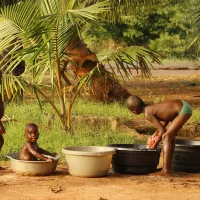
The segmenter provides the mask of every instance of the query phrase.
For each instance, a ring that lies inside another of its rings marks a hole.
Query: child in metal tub
[[[53,157],[57,155],[58,154],[52,153],[51,153],[43,149],[38,146],[37,141],[39,137],[38,127],[36,124],[32,123],[28,123],[25,127],[25,136],[27,140],[22,147],[20,152],[19,154],[19,158],[20,160],[33,161],[42,160],[50,162],[53,162],[53,159],[45,156],[43,155],[49,155]]]

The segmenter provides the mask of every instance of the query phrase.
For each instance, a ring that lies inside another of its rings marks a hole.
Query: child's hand
[[[152,136],[148,138],[148,148],[152,149],[157,147],[157,146],[161,139],[161,137],[157,135],[157,136],[152,135]]]
[[[50,158],[49,158],[45,161],[49,162],[53,162],[54,161]]]

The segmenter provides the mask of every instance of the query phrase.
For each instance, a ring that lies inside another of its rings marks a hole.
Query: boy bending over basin
[[[130,96],[127,100],[127,106],[129,110],[133,113],[137,115],[144,113],[146,119],[152,123],[157,129],[150,139],[148,141],[148,145],[152,137],[155,138],[153,143],[148,147],[152,149],[156,148],[161,140],[162,138],[163,144],[163,167],[161,171],[154,175],[169,175],[171,172],[171,163],[174,150],[175,146],[175,138],[177,134],[180,129],[192,115],[192,110],[189,104],[182,100],[168,100],[150,105],[146,105],[140,97],[136,96]]]
[[[29,161],[37,161],[38,159],[41,160],[51,162],[53,162],[53,159],[51,158],[49,158],[41,154],[43,154],[53,156],[53,157],[57,155],[55,153],[51,153],[43,149],[38,147],[37,141],[39,137],[38,127],[36,124],[32,123],[28,123],[25,127],[25,136],[27,140],[22,147],[21,150],[19,154],[19,159]]]

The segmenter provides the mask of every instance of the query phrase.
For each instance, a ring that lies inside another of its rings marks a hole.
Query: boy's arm
[[[39,152],[43,154],[48,155],[55,157],[57,154],[58,153],[51,153],[41,148],[39,148]]]
[[[4,102],[3,104],[1,93],[0,96],[0,134],[4,134],[5,133],[5,129],[3,125],[1,120],[4,114]]]
[[[146,114],[145,116],[148,121],[152,122],[152,123],[157,129],[151,137],[149,137],[148,142],[148,147],[151,149],[153,149],[157,147],[162,138],[162,136],[166,131],[166,126],[167,126],[169,122],[163,121],[159,121],[154,115],[150,114]]]
[[[52,162],[52,159],[46,157],[41,154],[35,150],[34,150],[30,144],[27,144],[27,148],[30,153],[37,158],[41,159],[42,160]]]
[[[0,121],[0,134],[4,134],[5,133],[5,129],[1,121],[1,118]]]
[[[167,126],[169,122],[164,121],[160,121],[160,122],[165,128]],[[157,128],[156,131],[152,134],[155,136],[157,136],[159,132],[159,130]]]
[[[168,122],[160,121],[153,115],[151,114],[145,114],[146,119],[152,123],[157,129],[153,135],[154,136],[151,136],[148,140],[148,146],[151,150],[152,149],[156,148],[161,140],[162,136],[166,131],[166,128],[165,127],[167,126]]]
[[[161,136],[166,132],[166,128],[165,128],[167,124],[167,122],[160,122],[154,115],[147,113],[149,114],[145,114],[146,119],[152,123],[157,129],[157,131],[156,131],[159,136]]]
[[[41,148],[39,148],[39,152],[43,154],[50,155],[52,154],[46,150],[45,150]]]

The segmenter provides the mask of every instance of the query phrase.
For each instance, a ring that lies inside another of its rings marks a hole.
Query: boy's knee
[[[175,135],[166,134],[166,133],[162,135],[162,140],[165,141],[171,141],[175,139]]]

